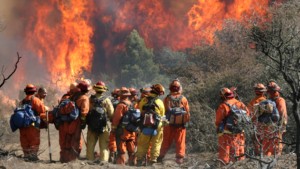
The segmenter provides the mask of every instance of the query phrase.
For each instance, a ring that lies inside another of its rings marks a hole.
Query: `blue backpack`
[[[142,132],[144,135],[153,136],[157,135],[157,129],[161,120],[161,118],[155,110],[156,106],[157,108],[158,106],[155,101],[159,97],[147,97],[147,103],[143,106],[142,111],[143,111],[143,115],[141,118],[141,126]]]
[[[249,124],[251,120],[247,114],[247,112],[243,109],[236,107],[236,105],[231,105],[227,103],[225,103],[226,105],[230,107],[230,115],[225,118],[224,123],[228,130],[233,133],[241,133],[243,130],[245,124]]]
[[[256,113],[260,114],[259,115],[258,118],[258,121],[265,124],[269,124],[273,122],[278,122],[280,118],[279,112],[274,101],[267,99],[268,100],[261,101],[255,108]]]
[[[70,99],[65,99],[61,101],[58,106],[55,107],[52,112],[54,119],[54,124],[57,130],[58,129],[59,129],[60,124],[64,122],[70,122],[77,119],[79,117],[80,111],[75,102]]]
[[[180,97],[176,98],[170,95],[166,96],[170,98],[170,102],[171,108],[170,107],[166,113],[166,118],[168,119],[169,123],[169,125],[174,126],[180,127],[185,125],[185,114],[187,113],[184,107],[180,107],[181,101],[183,97],[182,94]]]
[[[13,132],[20,128],[27,127],[31,125],[39,128],[40,120],[39,116],[36,116],[34,111],[32,110],[31,101],[33,97],[28,101],[23,100],[21,105],[15,109],[13,114],[11,115],[10,120],[10,126]]]
[[[127,103],[121,102],[124,104],[128,106],[128,110],[123,116],[121,122],[121,126],[123,127],[130,132],[137,132],[140,124],[141,118],[141,113],[139,109],[135,109],[133,106],[129,105],[125,104]]]

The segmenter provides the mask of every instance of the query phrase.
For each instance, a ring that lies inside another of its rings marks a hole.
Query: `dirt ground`
[[[85,147],[84,145],[80,157],[80,159],[73,162],[67,163],[59,163],[59,152],[60,150],[58,142],[58,131],[51,124],[50,129],[52,159],[55,162],[49,163],[49,152],[47,132],[44,128],[41,132],[41,142],[39,154],[40,161],[36,162],[27,162],[22,159],[22,151],[19,142],[19,131],[12,133],[6,128],[7,131],[0,132],[0,150],[8,151],[10,153],[7,155],[0,155],[0,169],[32,169],[36,168],[43,169],[58,169],[62,168],[69,169],[75,169],[80,168],[84,169],[103,168],[108,168],[112,169],[117,168],[143,168],[166,169],[176,168],[197,169],[208,169],[221,168],[216,166],[217,162],[216,160],[217,156],[217,152],[211,153],[199,153],[187,154],[183,165],[179,165],[175,163],[175,154],[171,151],[166,157],[162,163],[157,163],[152,166],[142,167],[137,167],[123,166],[106,163],[93,163],[88,161],[84,159],[85,155]],[[296,168],[296,154],[286,154],[277,158],[276,163],[273,168],[280,169],[292,169]],[[263,168],[267,166],[260,167],[256,160],[247,159],[224,167],[222,168],[243,169],[248,169]],[[86,139],[86,129],[84,135]],[[5,133],[2,135],[1,137],[1,133]]]

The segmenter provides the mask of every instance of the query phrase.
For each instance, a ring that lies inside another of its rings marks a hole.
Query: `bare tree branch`
[[[14,70],[6,77],[5,78],[4,72],[5,70],[3,66],[1,73],[3,78],[3,79],[0,85],[0,88],[4,85],[7,80],[16,72],[18,65],[19,62],[21,58],[19,55],[18,51],[17,53],[17,61],[16,61]]]

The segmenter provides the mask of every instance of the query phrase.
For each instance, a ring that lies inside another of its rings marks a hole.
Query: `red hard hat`
[[[120,90],[121,89],[117,88],[115,89],[110,93],[113,95],[119,95],[120,91]]]
[[[27,84],[24,90],[24,92],[36,92],[37,90],[37,88],[32,84]]]
[[[134,88],[129,88],[129,90],[132,96],[139,94],[138,93],[136,89]]]
[[[155,85],[151,86],[151,91],[156,94],[160,95],[164,95],[165,91],[165,88],[160,84],[153,84]]]
[[[269,82],[269,84],[267,86],[267,90],[270,91],[279,91],[282,89],[273,81]]]
[[[234,93],[228,88],[224,87],[220,90],[220,93],[221,97],[226,98],[233,98],[234,97]]]
[[[106,87],[104,82],[102,81],[98,81],[93,87],[93,88],[97,93],[97,91],[102,92],[103,92],[107,91],[107,87]]]
[[[83,92],[88,92],[89,90],[89,84],[84,81],[81,81],[76,87],[80,89],[82,93]]]
[[[262,84],[262,83],[258,83],[254,85],[254,88],[255,92],[263,92],[267,91],[265,85]]]
[[[178,79],[176,79],[172,81],[169,86],[169,90],[172,92],[179,92],[181,87],[181,85]]]
[[[121,87],[120,90],[120,96],[131,96],[131,94],[128,88],[124,87]]]

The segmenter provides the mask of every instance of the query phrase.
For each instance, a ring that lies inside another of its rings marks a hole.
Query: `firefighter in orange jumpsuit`
[[[88,114],[89,108],[89,99],[87,95],[85,94],[88,92],[89,86],[85,81],[81,81],[74,89],[73,88],[74,92],[70,97],[70,99],[75,101],[76,104],[80,111],[80,116],[75,120],[70,122],[66,122],[62,123],[59,127],[59,141],[61,150],[60,153],[60,161],[63,162],[69,162],[75,160],[79,157],[80,151],[81,134],[81,130],[85,128],[86,126],[86,115]]]
[[[128,152],[128,158],[129,156],[128,163],[131,165],[135,164],[134,163],[133,159],[134,161],[135,141],[136,133],[134,132],[130,132],[121,126],[121,122],[122,118],[128,110],[128,106],[132,104],[129,98],[131,95],[130,90],[125,87],[121,87],[120,92],[120,102],[117,106],[115,111],[112,123],[112,132],[114,132],[116,136],[116,141],[117,145],[118,155],[116,163],[119,164],[125,165],[126,161],[126,157],[125,153]]]
[[[231,112],[230,111],[230,107],[226,104],[234,105],[238,108],[245,110],[249,115],[249,111],[247,108],[243,103],[236,99],[234,94],[230,89],[226,88],[222,88],[220,91],[220,95],[223,101],[219,106],[217,110],[216,111],[216,117],[215,124],[217,129],[218,135],[218,158],[222,163],[226,165],[227,164],[231,161],[235,161],[235,156],[239,156],[240,155],[243,139],[241,142],[240,138],[242,133],[235,133],[229,130],[228,126],[223,124],[224,123],[228,117],[229,118]]]
[[[109,157],[109,162],[116,163],[117,154],[117,150],[116,139],[115,132],[110,132],[109,139],[109,143],[108,147],[110,152]],[[120,89],[116,88],[116,90],[115,88],[111,94],[112,98],[111,101],[113,105],[115,111],[116,109],[116,108],[120,101],[120,97],[119,92],[120,94]],[[110,119],[111,123],[113,119]]]
[[[40,131],[39,126],[31,125],[31,126],[20,128],[20,139],[22,150],[23,148],[24,157],[31,161],[34,161],[39,160],[37,156],[38,156],[38,152],[40,143]],[[41,100],[36,97],[34,97],[34,94],[37,90],[35,86],[31,84],[29,84],[25,87],[24,91],[26,95],[26,96],[20,104],[29,103],[31,103],[32,109],[35,113],[35,114],[41,118],[41,120],[46,121],[45,107]]]
[[[129,88],[129,90],[131,94],[130,99],[132,103],[132,105],[135,107],[133,108],[138,108],[138,101],[139,101],[138,97],[138,93],[136,89],[134,88]]]
[[[178,79],[174,79],[171,83],[169,87],[170,93],[164,100],[164,104],[166,109],[166,116],[171,116],[167,114],[170,113],[170,109],[175,107],[179,107],[184,108],[185,114],[183,114],[179,116],[172,116],[180,118],[179,117],[183,120],[179,120],[181,124],[175,124],[173,123],[166,126],[164,128],[163,140],[162,145],[160,151],[160,155],[158,159],[158,161],[162,161],[168,150],[174,141],[175,142],[176,150],[176,163],[181,164],[183,163],[183,159],[185,155],[185,151],[186,143],[185,145],[186,136],[186,132],[185,123],[189,122],[190,118],[190,110],[189,106],[188,101],[182,94],[182,87]]]
[[[267,86],[267,90],[268,98],[274,101],[278,110],[280,117],[279,121],[276,127],[272,126],[266,126],[265,131],[264,129],[264,134],[268,136],[268,138],[264,138],[263,146],[264,152],[265,150],[265,155],[270,156],[275,154],[276,152],[276,155],[281,155],[283,147],[283,144],[281,143],[283,134],[286,132],[286,127],[288,119],[286,105],[285,99],[281,97],[279,91],[281,90],[279,86],[273,81],[270,81]]]
[[[254,125],[256,126],[257,130],[257,131],[256,135],[253,136],[254,148],[255,154],[258,155],[260,154],[260,146],[262,142],[261,138],[260,137],[260,133],[262,133],[261,128],[258,122],[257,121],[257,112],[254,111],[254,106],[258,104],[262,101],[266,100],[265,92],[267,91],[265,86],[261,83],[258,83],[254,85],[254,89],[255,93],[256,96],[249,102],[248,107],[248,108],[250,112],[250,116]]]

